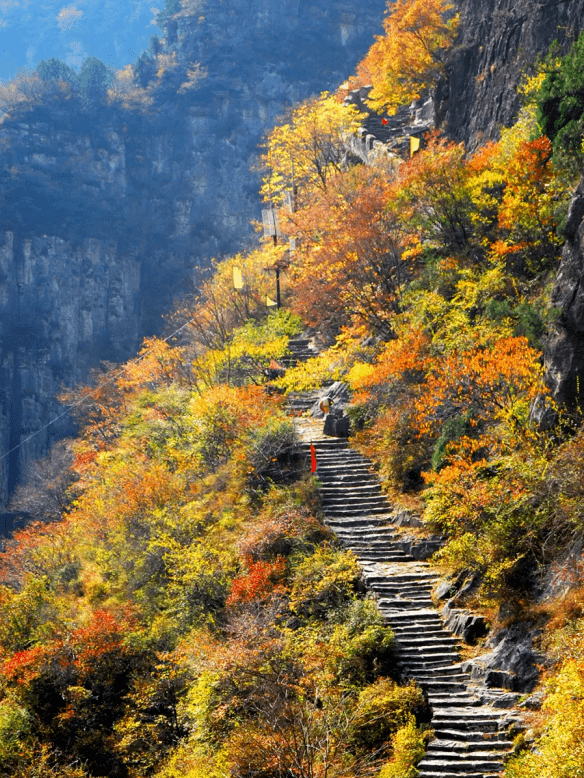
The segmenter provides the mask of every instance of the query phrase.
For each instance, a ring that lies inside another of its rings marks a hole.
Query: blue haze
[[[159,7],[163,6],[165,0],[0,0],[0,81],[6,81],[27,69],[34,69],[40,60],[55,57],[77,69],[86,57],[94,56],[103,61],[109,68],[116,69],[133,62],[148,45],[152,34],[162,34],[153,21]]]

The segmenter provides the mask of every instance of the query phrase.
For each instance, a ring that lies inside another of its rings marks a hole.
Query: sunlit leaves
[[[434,424],[442,424],[449,416],[470,413],[475,424],[478,420],[506,423],[517,434],[528,425],[529,404],[543,391],[542,374],[538,353],[527,345],[526,338],[504,338],[487,347],[470,348],[464,351],[453,351],[438,362],[429,372],[424,393],[415,404],[421,432],[428,432]]]
[[[504,774],[509,778],[576,778],[584,775],[584,667],[581,661],[571,659],[564,663],[555,679],[549,685],[549,695],[546,700],[544,708],[548,716],[546,730],[537,742],[535,751],[512,759]]]
[[[407,229],[392,203],[396,196],[395,186],[381,171],[358,168],[339,177],[334,190],[314,196],[309,206],[288,217],[286,229],[300,241],[290,269],[292,305],[310,323],[328,324],[331,328],[356,322],[366,323],[374,329],[384,329],[400,306],[403,290],[410,276],[410,264],[403,251],[407,244]]]
[[[389,4],[384,26],[385,34],[378,37],[359,67],[359,80],[365,84],[374,84],[368,101],[376,110],[394,113],[399,107],[416,99],[426,90],[434,85],[444,68],[444,55],[452,45],[457,31],[458,17],[453,11],[453,5],[444,0],[399,0]]]
[[[265,199],[279,205],[284,205],[286,193],[294,200],[296,190],[300,190],[300,198],[303,203],[316,191],[327,191],[331,182],[343,169],[347,152],[343,141],[359,127],[360,115],[354,106],[345,106],[333,96],[324,93],[318,98],[311,98],[292,110],[286,122],[274,128],[268,137],[263,162],[267,170],[262,190]]]

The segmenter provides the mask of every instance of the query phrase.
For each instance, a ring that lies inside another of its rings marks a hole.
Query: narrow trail
[[[439,578],[427,562],[416,561],[401,548],[398,528],[392,525],[392,512],[369,460],[350,447],[346,440],[322,436],[322,421],[296,417],[295,424],[303,449],[308,457],[310,441],[315,445],[323,509],[327,525],[332,528],[345,547],[356,553],[368,587],[375,597],[381,612],[396,636],[398,660],[402,674],[417,681],[427,694],[433,713],[431,724],[436,736],[418,767],[420,778],[492,778],[502,771],[505,757],[512,745],[509,731],[512,726],[520,726],[520,718],[515,711],[498,709],[484,699],[480,689],[472,686],[469,675],[462,671],[457,639],[445,627],[431,597],[431,590]]]

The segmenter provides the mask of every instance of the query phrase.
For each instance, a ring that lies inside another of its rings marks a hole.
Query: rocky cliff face
[[[446,134],[456,140],[464,140],[471,150],[487,140],[497,139],[500,128],[511,124],[519,108],[517,86],[539,56],[545,56],[554,40],[558,40],[560,51],[565,52],[584,27],[584,0],[460,0],[461,25],[458,43],[450,63],[448,76],[440,86],[437,96],[437,113],[438,123]]]
[[[571,202],[565,227],[566,243],[563,250],[559,271],[553,288],[551,301],[557,313],[557,319],[552,326],[547,341],[545,352],[546,379],[555,400],[568,406],[584,407],[584,179],[582,179]]]
[[[66,417],[18,446],[61,412],[55,396],[62,384],[87,376],[89,368],[101,358],[120,359],[132,355],[140,325],[139,316],[140,265],[136,255],[120,253],[115,243],[88,237],[78,244],[54,236],[23,238],[7,231],[0,236],[0,332],[2,347],[0,358],[0,424],[2,453],[10,452],[2,461],[1,496],[4,501],[15,484],[20,469],[46,451],[50,441],[70,431],[72,422]]]
[[[160,329],[161,317],[176,295],[194,290],[199,270],[208,265],[209,258],[241,248],[251,234],[250,219],[259,216],[258,175],[249,172],[263,134],[288,105],[328,88],[335,88],[350,74],[380,28],[386,0],[368,0],[358,5],[330,0],[315,4],[301,0],[188,0],[179,14],[167,20],[166,37],[138,62],[138,72],[154,103],[146,112],[124,109],[118,105],[83,106],[68,95],[54,96],[4,119],[0,125],[0,454],[0,499],[3,503],[27,462],[41,454],[70,424],[66,417],[18,447],[61,411],[53,396],[60,386],[87,380],[89,368],[103,360],[126,360],[135,350],[142,336]],[[181,88],[187,70],[199,62],[207,75],[193,88]]]

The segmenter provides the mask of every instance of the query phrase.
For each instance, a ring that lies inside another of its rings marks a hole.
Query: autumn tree
[[[402,292],[410,275],[408,261],[403,255],[406,239],[404,227],[392,205],[395,189],[390,181],[379,171],[358,167],[344,173],[336,180],[334,189],[314,196],[310,205],[287,218],[285,230],[299,239],[290,269],[292,306],[310,323],[318,322],[333,328],[357,320],[368,323],[374,330],[383,330],[400,307]]]
[[[312,191],[326,192],[332,178],[344,168],[347,158],[346,138],[359,127],[361,116],[355,107],[342,105],[335,96],[324,93],[318,98],[310,98],[291,111],[282,124],[275,127],[268,136],[266,143],[266,152],[261,159],[266,170],[262,190],[263,199],[282,205],[288,193],[295,200],[297,191],[300,199],[293,207],[308,199]]]
[[[471,195],[471,172],[466,164],[464,145],[451,142],[434,133],[428,138],[427,148],[421,153],[416,155],[399,170],[396,197],[402,219],[414,236],[422,240],[425,248],[434,248],[443,253],[464,252],[472,247],[475,232],[473,218],[476,208]]]
[[[379,36],[358,68],[358,79],[360,83],[373,85],[367,102],[376,110],[394,114],[399,107],[416,99],[425,91],[435,85],[438,78],[444,71],[445,55],[454,42],[458,25],[458,17],[453,10],[454,6],[446,0],[398,0],[389,3],[384,25],[385,35]]]
[[[577,163],[581,161],[582,153],[581,145],[584,132],[584,80],[583,76],[584,50],[584,35],[580,35],[569,52],[565,57],[558,57],[556,52],[552,51],[546,62],[546,75],[538,94],[538,122],[541,130],[552,142],[556,156],[568,159],[572,158]]]

